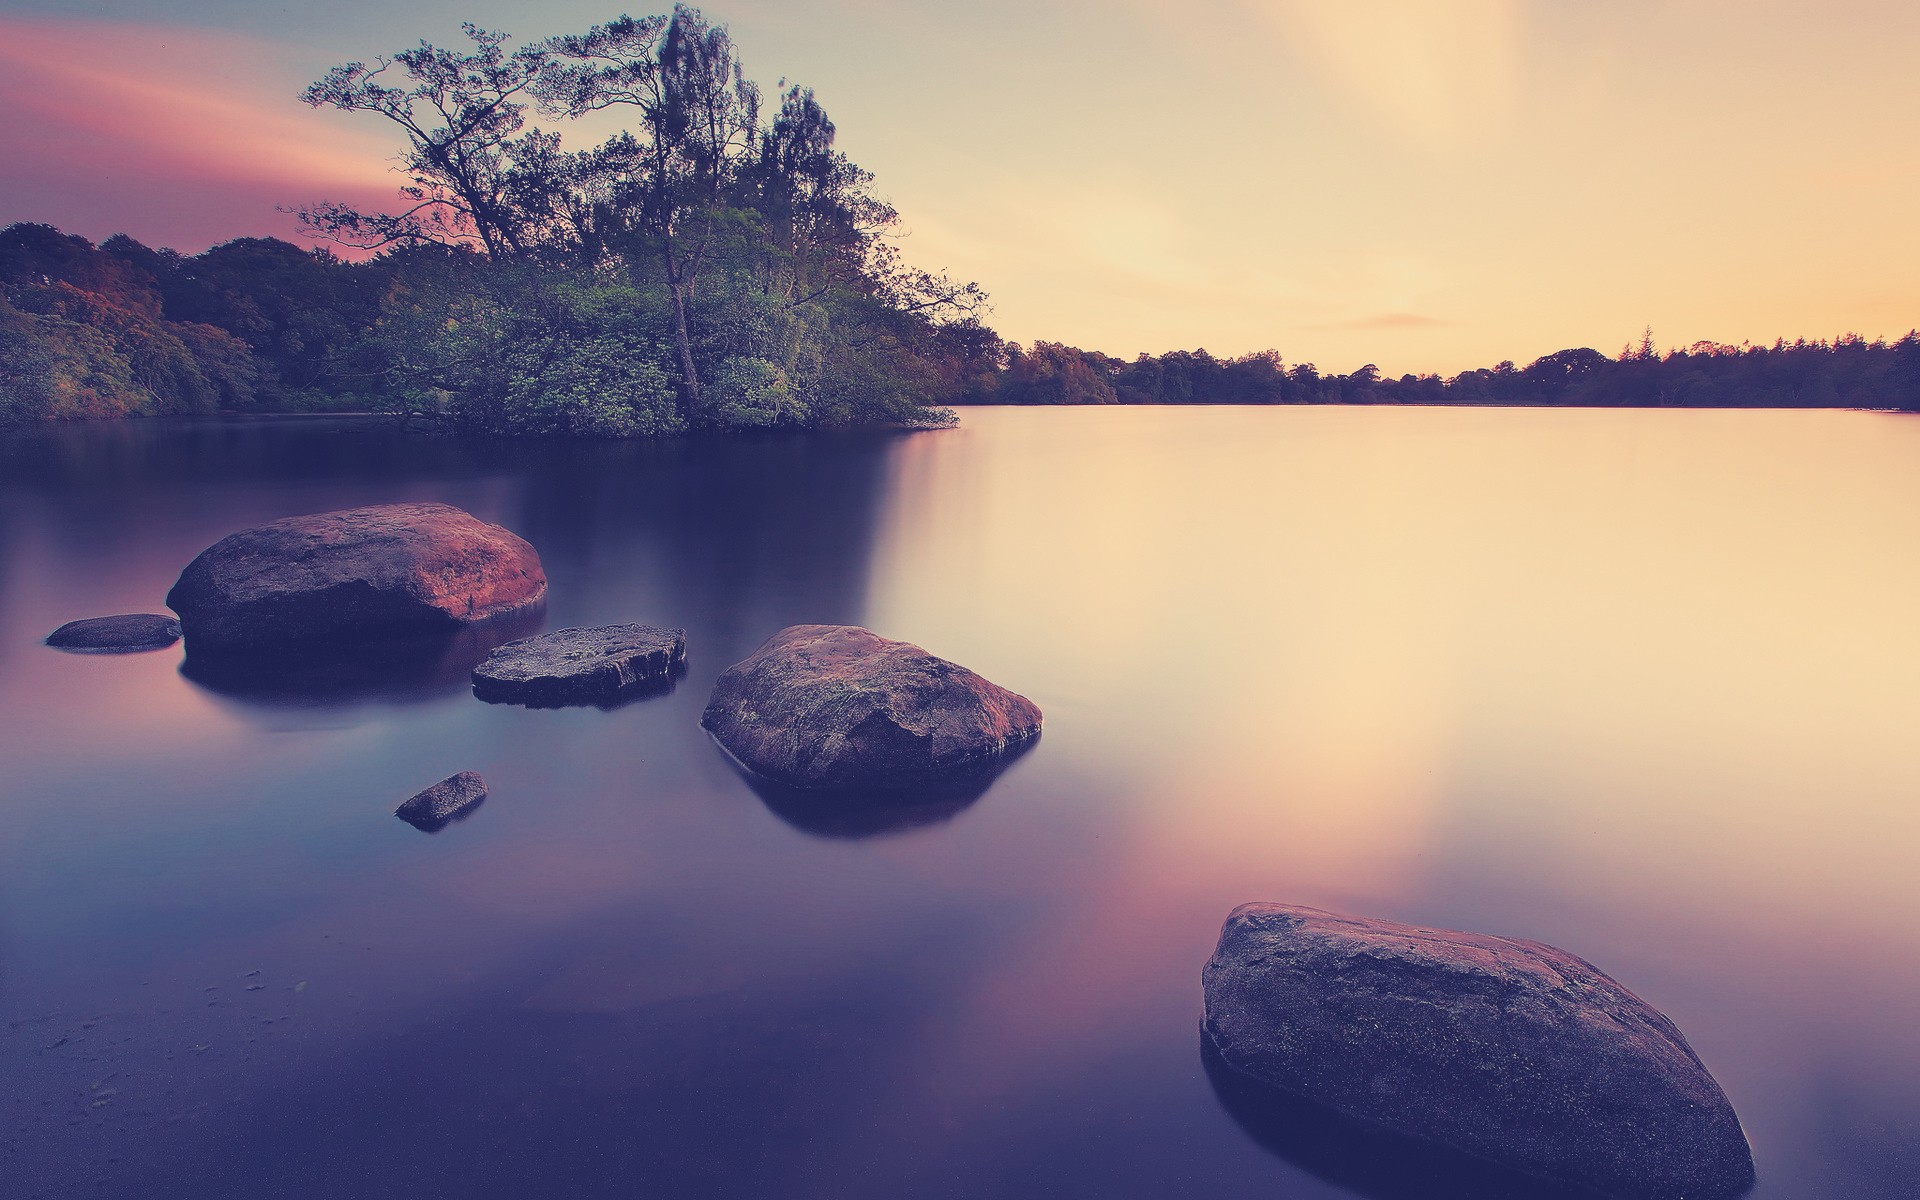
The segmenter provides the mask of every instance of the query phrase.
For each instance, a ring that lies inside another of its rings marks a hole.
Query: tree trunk
[[[670,237],[662,240],[661,251],[674,310],[676,345],[682,373],[681,402],[681,416],[690,428],[699,409],[700,385],[692,354],[686,307],[686,300],[680,271]]]

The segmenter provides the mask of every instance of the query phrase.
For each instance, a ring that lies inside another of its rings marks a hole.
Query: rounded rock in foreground
[[[445,632],[536,605],[546,597],[547,581],[535,549],[519,537],[447,504],[384,505],[283,519],[231,534],[194,558],[169,593],[166,603],[179,614],[190,652],[249,652],[365,635]]]
[[[437,783],[411,797],[396,809],[395,815],[419,829],[431,833],[467,814],[487,798],[487,784],[477,772],[464,771]]]
[[[636,624],[562,629],[498,646],[472,673],[473,693],[484,701],[545,707],[612,702],[648,688],[664,686],[686,667],[686,631]]]
[[[1703,1200],[1738,1195],[1754,1181],[1750,1149],[1728,1099],[1668,1018],[1574,955],[1534,942],[1337,916],[1310,908],[1250,903],[1231,914],[1204,974],[1205,1030],[1226,1066],[1239,1073],[1354,1118],[1466,1153],[1544,1180],[1645,1200]]]
[[[45,645],[65,650],[101,653],[128,653],[161,649],[171,645],[181,638],[181,624],[173,618],[156,614],[126,614],[77,620],[62,625],[45,639]]]
[[[784,629],[720,676],[701,724],[750,771],[779,783],[804,789],[888,791],[987,769],[1040,734],[1041,712],[1033,703],[917,646],[890,640],[853,626],[801,625]]]

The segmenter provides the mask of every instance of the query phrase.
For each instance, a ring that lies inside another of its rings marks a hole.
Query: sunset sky
[[[731,26],[750,74],[770,90],[781,77],[813,86],[841,130],[841,148],[870,170],[907,219],[911,260],[983,282],[995,300],[991,323],[1012,340],[1054,339],[1122,356],[1200,346],[1223,356],[1269,347],[1327,370],[1453,371],[1585,344],[1611,352],[1650,324],[1661,344],[1861,333],[1898,337],[1920,320],[1920,7],[1897,0],[1188,0],[718,1],[702,7]],[[612,4],[338,0],[321,8],[255,0],[0,0],[0,223],[41,220],[98,240],[118,231],[189,252],[244,234],[296,235],[277,207],[331,198],[370,202],[390,193],[393,144],[375,124],[307,110],[294,95],[328,66],[428,40],[454,42],[462,19],[532,38],[617,16]]]

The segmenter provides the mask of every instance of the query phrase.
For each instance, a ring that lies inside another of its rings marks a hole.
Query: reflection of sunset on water
[[[1282,899],[1575,944],[1652,994],[1700,1004],[1697,985],[1763,974],[1834,1020],[1860,1022],[1834,977],[1874,994],[1903,994],[1920,981],[1920,952],[1908,923],[1920,886],[1902,864],[1920,834],[1903,726],[1920,701],[1920,642],[1902,611],[1920,585],[1920,558],[1887,550],[1920,544],[1920,489],[1907,469],[1917,435],[1910,425],[1863,415],[1369,412],[1186,411],[973,413],[972,429],[909,442],[896,462],[897,501],[878,548],[873,618],[967,661],[1002,662],[1051,713],[1046,750],[1098,782],[1073,803],[1099,830],[1059,881],[1063,899],[973,991],[951,1069],[991,1093],[1030,1085],[1178,1013],[1186,981],[1147,980],[1144,964],[1201,955],[1219,916],[1240,899]],[[1018,441],[991,441],[1003,423],[1023,430]]]
[[[421,1164],[476,1191],[589,1168],[691,1194],[882,1198],[993,1193],[1006,1178],[1059,1194],[1289,1196],[1331,1200],[1340,1193],[1264,1150],[1223,1111],[1196,1052],[1200,968],[1234,905],[1269,900],[1543,940],[1578,953],[1672,1016],[1733,1099],[1761,1160],[1764,1200],[1867,1194],[1895,1168],[1920,1048],[1901,999],[1920,987],[1915,766],[1906,752],[1920,650],[1905,598],[1920,591],[1920,425],[1869,413],[1181,409],[974,411],[951,433],[627,446],[496,445],[318,423],[57,430],[0,489],[0,687],[14,697],[0,909],[0,998],[24,1014],[108,1009],[132,1075],[208,1104],[211,1135],[258,1147],[253,1174],[324,1124],[368,1163]],[[454,678],[415,690],[215,692],[180,674],[180,649],[115,658],[67,656],[34,643],[70,617],[151,608],[190,557],[231,527],[293,513],[397,499],[452,501],[529,538],[552,580],[548,627],[640,620],[688,628],[690,672],[673,691],[602,711],[481,705]],[[822,826],[752,788],[698,726],[713,680],[783,624],[853,621],[963,663],[1042,706],[1045,734],[981,795],[925,820]],[[394,818],[394,805],[434,780],[470,768],[488,779],[489,800],[468,819],[428,836]],[[51,1168],[109,1143],[130,1153],[127,1179],[175,1179],[185,1143],[104,1136],[35,1150]],[[100,1074],[30,1041],[31,1094],[63,1095]],[[428,1148],[367,1114],[455,1112]],[[497,1112],[525,1130],[522,1158],[497,1157]]]

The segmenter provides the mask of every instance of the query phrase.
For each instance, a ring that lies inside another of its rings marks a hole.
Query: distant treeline
[[[1321,374],[1312,363],[1287,366],[1277,352],[1268,351],[1231,359],[1215,358],[1204,350],[1140,356],[1131,361],[1053,343],[1003,347],[998,371],[968,398],[971,402],[1034,405],[1081,404],[1390,404],[1637,407],[1833,407],[1920,410],[1920,334],[1911,332],[1895,343],[1848,334],[1831,341],[1778,341],[1769,346],[1699,343],[1661,353],[1649,333],[1614,357],[1586,348],[1558,351],[1521,368],[1511,361],[1446,378],[1436,375],[1383,376],[1371,364],[1347,375]]]

